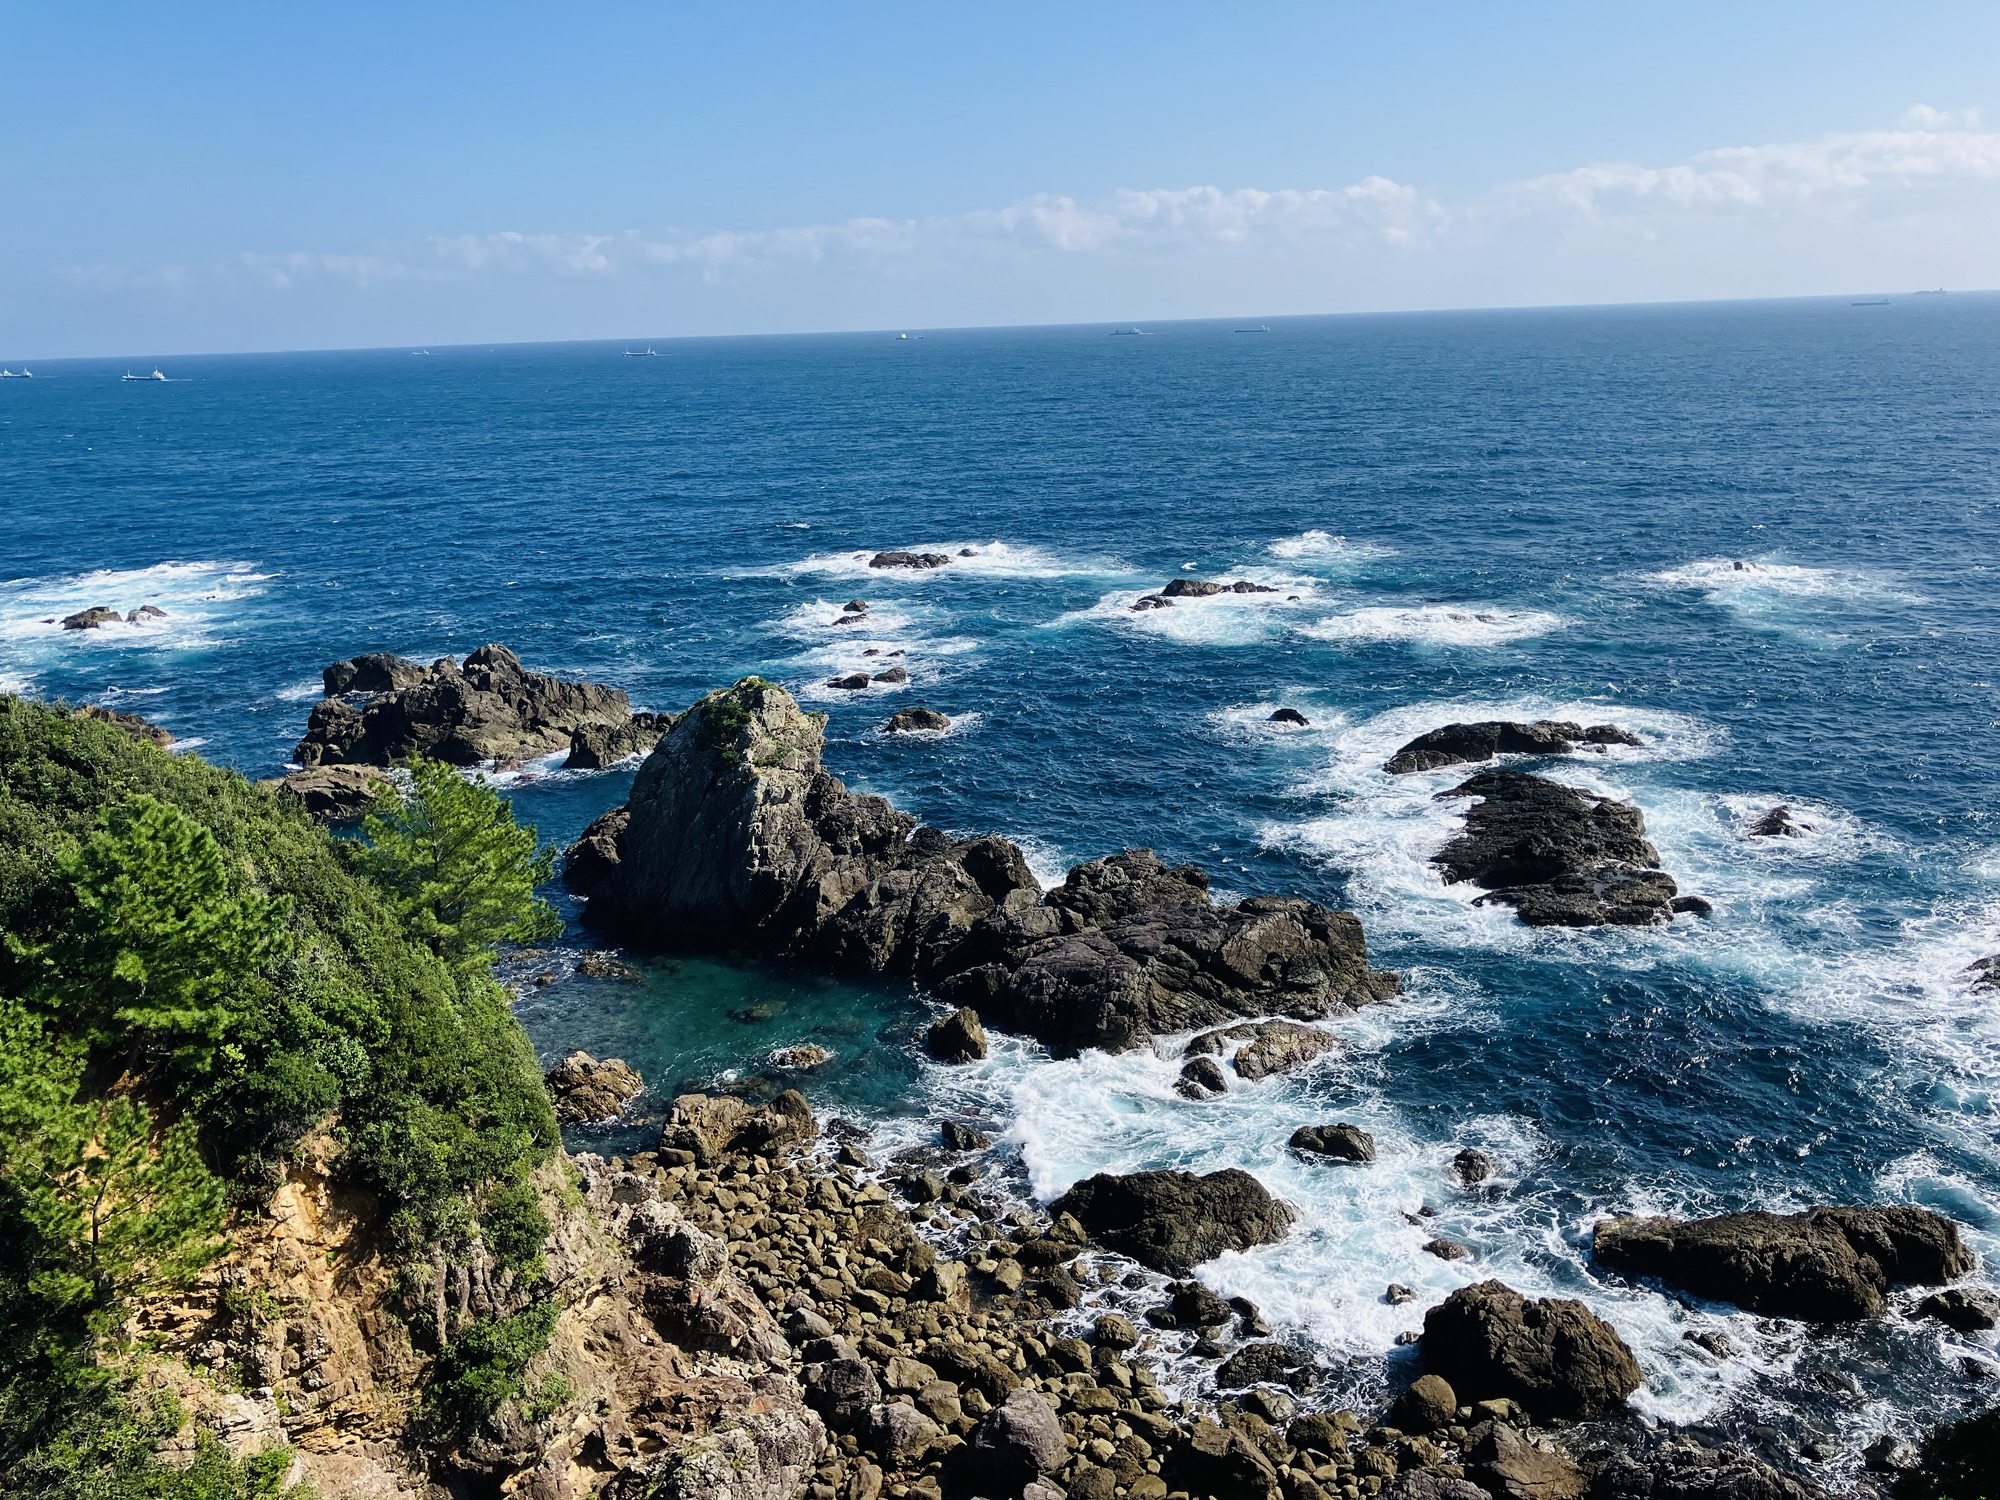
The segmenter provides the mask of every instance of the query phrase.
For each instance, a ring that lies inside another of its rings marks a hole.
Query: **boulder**
[[[1377,1159],[1373,1135],[1353,1124],[1340,1123],[1326,1126],[1302,1126],[1293,1133],[1288,1142],[1291,1149],[1304,1154],[1357,1163],[1371,1162]]]
[[[334,826],[357,824],[372,810],[382,789],[393,786],[386,772],[371,766],[334,765],[304,768],[269,783],[279,794],[297,802],[309,816]]]
[[[918,553],[902,550],[890,550],[876,553],[869,561],[868,566],[877,569],[896,569],[927,570],[945,566],[951,562],[950,555],[938,553]]]
[[[1593,1477],[1588,1493],[1591,1500],[1824,1500],[1824,1492],[1814,1485],[1782,1473],[1734,1444],[1712,1450],[1687,1437],[1667,1439],[1649,1454],[1629,1450],[1612,1454]]]
[[[858,672],[828,679],[824,686],[845,691],[864,691],[869,685],[871,679],[866,672]]]
[[[123,617],[118,609],[107,607],[93,607],[70,615],[62,619],[61,628],[66,631],[94,629],[108,623],[119,623]]]
[[[1491,893],[1483,899],[1511,905],[1525,924],[1571,926],[1660,924],[1672,920],[1678,888],[1660,867],[1657,851],[1644,837],[1644,819],[1639,808],[1510,769],[1483,771],[1439,796],[1476,798],[1467,811],[1464,830],[1433,857],[1448,883],[1473,882]]]
[[[708,1166],[729,1153],[741,1151],[770,1156],[790,1145],[812,1138],[817,1131],[807,1101],[795,1090],[786,1090],[768,1105],[754,1106],[732,1095],[689,1094],[675,1097],[659,1140],[660,1150],[684,1152],[697,1166]]]
[[[460,766],[523,760],[569,746],[575,730],[587,724],[627,725],[633,717],[625,693],[611,687],[568,681],[526,670],[510,650],[490,643],[469,654],[462,668],[449,657],[421,670],[397,658],[360,658],[328,667],[324,682],[391,682],[360,707],[332,693],[315,706],[292,757],[302,766],[364,763],[385,766],[421,753]]]
[[[1425,1374],[1404,1391],[1391,1408],[1388,1422],[1399,1430],[1412,1433],[1428,1433],[1452,1425],[1459,1403],[1452,1386],[1437,1374]]]
[[[1495,1161],[1489,1154],[1477,1148],[1469,1147],[1462,1149],[1454,1156],[1452,1166],[1453,1173],[1460,1182],[1467,1186],[1475,1185],[1493,1176],[1497,1169]]]
[[[1747,837],[1800,837],[1814,830],[1812,825],[1796,821],[1789,806],[1777,805],[1765,812],[1748,830]]]
[[[2000,1325],[2000,1298],[1990,1292],[1973,1288],[1955,1288],[1928,1296],[1917,1304],[1916,1310],[1919,1315],[1931,1317],[1962,1333],[1980,1332]]]
[[[1283,1344],[1269,1341],[1247,1344],[1234,1351],[1218,1368],[1216,1378],[1218,1389],[1242,1388],[1258,1384],[1288,1385],[1296,1389],[1306,1389],[1312,1381],[1311,1362]]]
[[[1738,1213],[1691,1221],[1660,1217],[1623,1217],[1596,1223],[1592,1253],[1598,1264],[1636,1276],[1655,1278],[1700,1297],[1732,1303],[1763,1315],[1826,1321],[1854,1321],[1881,1313],[1892,1286],[1943,1284],[1971,1272],[1976,1262],[1953,1221],[1920,1208],[1819,1207],[1798,1214]]]
[[[1310,727],[1310,721],[1301,711],[1290,707],[1281,707],[1270,713],[1268,722],[1299,727]]]
[[[1398,775],[1490,760],[1500,754],[1568,755],[1580,743],[1601,746],[1613,744],[1636,746],[1642,743],[1637,736],[1612,725],[1581,726],[1571,721],[1540,720],[1529,723],[1490,721],[1449,724],[1422,734],[1403,745],[1384,766],[1385,773]]]
[[[894,1469],[918,1464],[943,1434],[937,1424],[910,1403],[896,1401],[870,1407],[864,1425],[864,1440],[869,1451]]]
[[[1426,1242],[1422,1247],[1423,1251],[1445,1261],[1466,1260],[1472,1258],[1473,1252],[1469,1247],[1446,1237],[1436,1237]]]
[[[1588,1483],[1576,1464],[1562,1454],[1530,1444],[1517,1430],[1502,1421],[1482,1423],[1476,1436],[1469,1441],[1465,1453],[1467,1474],[1496,1500],[1581,1500]]]
[[[1203,1175],[1168,1170],[1119,1175],[1101,1173],[1075,1185],[1052,1206],[1053,1214],[1070,1213],[1101,1243],[1158,1271],[1180,1276],[1226,1250],[1242,1250],[1279,1241],[1288,1233],[1296,1212],[1275,1198],[1250,1173],[1231,1168]]]
[[[112,725],[135,738],[151,743],[163,749],[169,746],[175,738],[170,731],[145,719],[140,715],[86,703],[71,710],[71,718],[92,720]]]
[[[1324,1030],[1288,1021],[1270,1021],[1242,1026],[1219,1028],[1192,1037],[1183,1055],[1191,1057],[1223,1053],[1231,1043],[1241,1044],[1230,1059],[1234,1072],[1249,1082],[1294,1070],[1317,1057],[1340,1048],[1340,1040]]]
[[[805,1364],[800,1373],[806,1403],[835,1431],[851,1431],[865,1424],[873,1408],[880,1404],[882,1392],[874,1370],[858,1357],[838,1357]]]
[[[800,1044],[775,1050],[769,1055],[768,1062],[771,1067],[783,1071],[810,1071],[821,1067],[831,1060],[833,1055],[827,1048],[814,1044]]]
[[[1093,1336],[1099,1347],[1115,1350],[1125,1350],[1135,1347],[1139,1341],[1139,1334],[1131,1322],[1119,1314],[1107,1313],[1098,1317],[1093,1326]]]
[[[940,1133],[944,1146],[951,1150],[965,1152],[985,1150],[992,1145],[991,1137],[983,1131],[954,1120],[946,1120],[940,1124]]]
[[[621,1059],[598,1060],[581,1050],[573,1052],[545,1074],[545,1083],[559,1120],[569,1123],[586,1124],[616,1120],[628,1102],[644,1089],[641,1076]]]
[[[150,620],[168,618],[168,612],[159,606],[147,604],[127,612],[125,617],[126,623],[139,623]]]
[[[910,679],[907,670],[900,666],[895,666],[873,674],[871,681],[876,683],[889,684],[900,684],[905,683]]]
[[[1198,1056],[1185,1063],[1175,1083],[1176,1092],[1189,1099],[1204,1099],[1227,1092],[1227,1080],[1220,1063],[1213,1056]]]
[[[1136,600],[1129,608],[1134,612],[1144,612],[1159,609],[1172,607],[1172,600],[1158,595],[1145,595]]]
[[[1160,597],[1171,599],[1189,597],[1206,597],[1226,592],[1227,586],[1220,583],[1193,578],[1182,577],[1171,580],[1159,592]]]
[[[388,653],[370,653],[330,664],[322,672],[323,691],[328,698],[354,692],[373,694],[389,692],[416,685],[427,678],[428,670],[416,662]]]
[[[964,1063],[984,1058],[987,1054],[987,1044],[984,1030],[977,1012],[968,1007],[964,1007],[933,1024],[925,1033],[925,1046],[932,1056],[949,1063]]]
[[[1053,1473],[1064,1465],[1069,1456],[1062,1423],[1041,1392],[1026,1385],[1010,1390],[973,1432],[966,1453],[989,1488],[981,1486],[984,1493],[1016,1493],[1041,1475]]]
[[[1184,1441],[1173,1450],[1162,1476],[1176,1489],[1192,1495],[1226,1497],[1230,1500],[1268,1500],[1279,1493],[1278,1473],[1270,1457],[1242,1431],[1233,1426],[1226,1427],[1199,1416],[1186,1429]]]
[[[1528,1299],[1496,1280],[1460,1288],[1427,1313],[1420,1345],[1426,1365],[1447,1381],[1462,1400],[1511,1399],[1537,1418],[1581,1419],[1613,1414],[1643,1381],[1635,1358],[1614,1329],[1591,1313],[1581,1302],[1569,1299]]]
[[[1401,1473],[1379,1493],[1385,1500],[1491,1500],[1485,1490],[1468,1480],[1421,1469]]]
[[[913,707],[897,711],[884,725],[883,733],[941,732],[951,728],[951,719],[944,714],[926,707]]]
[[[562,768],[587,770],[602,769],[649,750],[672,724],[673,716],[638,712],[622,723],[590,722],[571,730],[569,753]]]

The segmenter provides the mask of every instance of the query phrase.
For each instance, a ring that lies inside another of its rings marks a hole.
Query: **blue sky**
[[[1190,316],[2000,285],[2000,5],[832,5],[32,5],[0,2],[0,357]]]

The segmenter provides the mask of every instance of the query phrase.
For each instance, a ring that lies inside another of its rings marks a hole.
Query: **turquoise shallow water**
[[[1172,1059],[1143,1055],[1053,1063],[1011,1042],[980,1068],[946,1076],[909,1055],[922,996],[707,959],[648,962],[640,985],[566,978],[526,993],[520,1015],[549,1060],[575,1045],[627,1055],[659,1090],[762,1070],[773,1047],[818,1040],[836,1059],[806,1085],[822,1103],[913,1141],[939,1106],[977,1107],[1004,1125],[1007,1179],[1045,1197],[1092,1169],[1247,1164],[1305,1211],[1288,1244],[1207,1268],[1334,1360],[1380,1361],[1448,1288],[1482,1274],[1587,1298],[1628,1333],[1650,1377],[1640,1407],[1664,1420],[1781,1421],[1854,1441],[1983,1399],[1959,1361],[1996,1350],[1902,1317],[1827,1342],[1599,1277],[1583,1250],[1599,1213],[1913,1200],[1960,1216],[1984,1254],[2000,1253],[1996,1015],[1963,966],[2000,946],[1993,560],[2000,535],[2000,300],[1953,296],[1858,310],[1841,302],[1293,320],[1254,340],[1195,323],[1136,340],[1089,328],[676,342],[648,360],[592,345],[181,359],[165,384],[119,383],[121,368],[78,361],[0,390],[0,682],[146,712],[213,757],[272,775],[303,726],[323,661],[375,648],[426,658],[504,640],[534,666],[615,682],[658,709],[757,670],[830,713],[830,765],[943,827],[1016,837],[1043,873],[1135,843],[1203,864],[1223,891],[1293,890],[1359,911],[1380,962],[1406,972],[1407,1001],[1342,1024],[1347,1051],[1313,1071],[1197,1109],[1171,1094]],[[1548,715],[1625,724],[1645,745],[1563,765],[1563,776],[1638,801],[1669,871],[1717,905],[1714,919],[1650,932],[1533,933],[1438,882],[1426,861],[1455,824],[1438,776],[1387,779],[1378,767],[1403,739],[1451,718]],[[624,793],[630,772],[515,778],[520,811],[565,840]],[[1375,1130],[1382,1159],[1366,1173],[1310,1172],[1282,1150],[1294,1124],[1334,1116]],[[1135,615],[1130,600],[1181,574],[1262,580],[1277,590]],[[154,603],[167,620],[80,635],[44,622],[86,605]],[[1499,1186],[1474,1196],[1449,1188],[1443,1166],[1468,1141],[1501,1158]],[[960,718],[943,740],[882,737],[882,719],[918,701]],[[898,545],[952,552],[952,566],[918,577],[867,570],[867,553]],[[821,686],[839,671],[904,663],[912,683],[852,697]],[[1813,827],[1801,840],[1748,840],[1754,818],[1782,800]],[[1472,1244],[1478,1260],[1450,1266],[1417,1250],[1438,1231]],[[1681,1335],[1725,1329],[1746,1354],[1718,1364]],[[830,624],[856,594],[872,602],[865,629]],[[1419,1288],[1409,1307],[1379,1301],[1390,1279]],[[1301,708],[1310,729],[1271,727],[1276,705]]]

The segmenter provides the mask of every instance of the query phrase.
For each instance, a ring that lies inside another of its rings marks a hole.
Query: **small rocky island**
[[[1613,725],[1582,726],[1569,721],[1538,720],[1533,722],[1487,721],[1448,724],[1418,736],[1401,747],[1382,769],[1392,776],[1490,760],[1501,754],[1540,755],[1569,755],[1580,745],[1601,750],[1611,745],[1641,746],[1639,736]]]

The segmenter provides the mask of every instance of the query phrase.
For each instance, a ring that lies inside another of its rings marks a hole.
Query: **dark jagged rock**
[[[1443,1237],[1436,1237],[1426,1242],[1422,1248],[1426,1253],[1447,1261],[1453,1261],[1471,1259],[1473,1253],[1470,1248],[1456,1241]]]
[[[1198,1035],[1190,1040],[1183,1056],[1220,1055],[1231,1042],[1241,1044],[1229,1061],[1235,1072],[1249,1082],[1291,1071],[1324,1054],[1340,1049],[1339,1039],[1325,1031],[1293,1022],[1273,1021],[1235,1027],[1218,1028]]]
[[[1287,1143],[1291,1149],[1306,1154],[1344,1161],[1360,1163],[1373,1162],[1376,1157],[1373,1135],[1353,1124],[1340,1123],[1327,1126],[1303,1126],[1294,1132]]]
[[[1161,588],[1157,597],[1168,599],[1191,597],[1207,597],[1227,593],[1243,594],[1278,592],[1276,588],[1244,580],[1226,583],[1183,577],[1172,580]]]
[[[1172,607],[1173,600],[1156,595],[1145,595],[1136,600],[1130,607],[1133,612],[1144,612],[1164,608]]]
[[[933,1024],[925,1034],[926,1049],[939,1060],[950,1063],[965,1063],[984,1058],[987,1054],[986,1036],[977,1012],[968,1007],[963,1008]]]
[[[1196,1099],[1208,1098],[1227,1092],[1227,1080],[1220,1064],[1214,1057],[1203,1055],[1188,1060],[1181,1070],[1175,1085],[1176,1091],[1184,1097]]]
[[[1748,831],[1748,837],[1799,837],[1813,831],[1813,826],[1796,820],[1788,806],[1778,805],[1765,812]]]
[[[1383,768],[1388,774],[1397,775],[1490,760],[1499,754],[1569,755],[1577,744],[1637,746],[1642,743],[1636,735],[1612,725],[1581,726],[1571,721],[1540,720],[1531,722],[1487,721],[1449,724],[1422,734],[1401,747]]]
[[[337,695],[324,698],[311,712],[306,733],[292,753],[301,766],[348,764],[389,765],[419,753],[462,766],[522,760],[571,745],[573,731],[587,724],[628,725],[633,717],[624,692],[600,685],[570,682],[524,669],[512,651],[490,643],[473,652],[461,667],[448,657],[423,670],[420,680],[407,681],[409,664],[391,657],[364,670],[356,665],[373,659],[359,658],[327,668],[326,682],[343,681],[351,668],[357,681],[403,680],[403,685],[379,691],[360,709]]]
[[[1495,1500],[1580,1500],[1588,1483],[1578,1466],[1563,1454],[1532,1445],[1513,1426],[1496,1420],[1482,1423],[1469,1438],[1465,1453],[1467,1474]]]
[[[1993,955],[1978,960],[1968,966],[1966,972],[1973,977],[1973,986],[1984,988],[2000,988],[2000,955]]]
[[[573,851],[565,878],[591,898],[586,921],[655,947],[749,944],[847,968],[912,975],[952,1004],[973,1007],[986,1024],[1029,1033],[1060,1054],[1143,1045],[1152,1035],[1274,1014],[1313,1019],[1393,995],[1396,978],[1370,969],[1357,919],[1295,898],[1255,897],[1225,909],[1211,905],[1204,874],[1189,865],[1171,870],[1149,851],[1131,851],[1077,867],[1044,898],[1018,847],[1001,838],[954,841],[874,797],[855,795],[821,766],[824,717],[805,714],[784,690],[754,677],[702,700],[656,746],[636,778],[623,826],[600,819]]]
[[[125,623],[139,623],[146,620],[168,618],[168,612],[159,606],[148,604],[126,612]]]
[[[620,806],[600,815],[564,853],[562,877],[565,886],[571,893],[587,899],[593,896],[615,877],[620,859],[619,840],[629,819],[627,807]]]
[[[1603,798],[1511,769],[1483,771],[1439,796],[1477,798],[1467,810],[1464,830],[1433,857],[1448,883],[1471,881],[1491,893],[1482,899],[1510,904],[1527,925],[1647,925],[1671,921],[1679,889],[1660,867],[1656,849],[1644,838],[1644,819],[1637,806]]]
[[[873,674],[871,680],[876,683],[889,684],[900,684],[905,683],[909,680],[908,673],[904,667],[896,666]]]
[[[913,707],[897,711],[884,725],[884,733],[936,732],[947,730],[951,727],[951,719],[943,713],[924,707]]]
[[[829,679],[824,686],[845,691],[862,691],[868,687],[871,679],[866,672],[849,674]]]
[[[1536,1416],[1575,1420],[1614,1413],[1642,1382],[1637,1362],[1614,1329],[1573,1299],[1527,1299],[1498,1281],[1487,1281],[1457,1290],[1426,1315],[1421,1344],[1425,1363],[1469,1403],[1506,1397]]]
[[[1658,1217],[1630,1217],[1601,1221],[1594,1228],[1593,1256],[1599,1264],[1637,1276],[1653,1277],[1702,1297],[1729,1302],[1764,1315],[1850,1322],[1880,1313],[1886,1304],[1886,1293],[1896,1285],[1939,1285],[1969,1273],[1976,1262],[1952,1221],[1918,1207],[1822,1207],[1791,1215],[1751,1212],[1687,1221]]]
[[[1309,727],[1310,721],[1301,711],[1290,707],[1282,707],[1270,713],[1268,722],[1291,725],[1298,727]]]
[[[1232,1168],[1204,1175],[1173,1171],[1151,1171],[1125,1175],[1099,1174],[1075,1185],[1052,1206],[1052,1213],[1071,1213],[1097,1241],[1154,1269],[1181,1276],[1225,1250],[1242,1250],[1283,1239],[1295,1218],[1294,1210],[1274,1197],[1249,1173]]]
[[[1285,1385],[1304,1390],[1311,1382],[1311,1362],[1283,1344],[1275,1342],[1247,1344],[1234,1352],[1218,1367],[1216,1378],[1218,1387],[1226,1389],[1262,1384]]]
[[[593,722],[581,725],[570,731],[570,752],[564,763],[564,769],[603,769],[629,757],[647,751],[672,725],[673,715],[636,712],[622,723]]]
[[[950,555],[938,553],[918,553],[902,550],[890,550],[876,553],[870,560],[867,566],[877,569],[895,569],[928,570],[948,565],[951,561]]]
[[[61,628],[66,631],[94,629],[108,623],[119,623],[123,617],[118,609],[106,607],[93,607],[62,618]]]
[[[285,796],[296,800],[311,817],[330,825],[351,825],[359,822],[372,809],[382,789],[392,785],[386,773],[372,766],[333,765],[305,768],[268,783]]]
[[[1039,1476],[1056,1471],[1069,1457],[1062,1424],[1041,1391],[1023,1385],[1011,1391],[978,1426],[967,1446],[966,1456],[997,1493],[1017,1494]]]
[[[1928,1296],[1918,1303],[1916,1310],[1920,1315],[1931,1317],[1962,1333],[1978,1332],[2000,1326],[2000,1298],[1989,1292],[1974,1288],[1955,1288]]]
[[[620,1058],[600,1061],[584,1051],[574,1051],[545,1074],[545,1083],[559,1120],[580,1124],[601,1123],[617,1119],[628,1102],[643,1090],[643,1078]]]
[[[1816,1486],[1783,1473],[1738,1446],[1709,1449],[1689,1437],[1670,1438],[1649,1454],[1633,1451],[1614,1453],[1592,1478],[1589,1500],[1823,1500],[1823,1492]]]
[[[1454,1421],[1459,1402],[1453,1387],[1439,1375],[1426,1373],[1404,1391],[1391,1408],[1389,1420],[1392,1425],[1403,1432],[1428,1433],[1448,1426]]]
[[[816,1127],[806,1100],[795,1090],[787,1090],[766,1106],[754,1106],[735,1096],[692,1094],[675,1097],[658,1143],[662,1153],[679,1153],[694,1165],[707,1166],[732,1151],[768,1156],[815,1135]]]
[[[323,694],[333,697],[355,692],[371,694],[379,694],[417,685],[427,679],[430,670],[418,663],[386,652],[365,654],[330,664],[322,670]]]
[[[1989,1500],[2000,1493],[2000,1407],[1986,1412],[1944,1424],[1923,1439],[1915,1466],[1897,1482],[1896,1491],[1901,1500]]]
[[[112,725],[137,739],[145,741],[164,749],[172,743],[174,736],[170,731],[147,720],[136,714],[86,703],[71,710],[72,718],[94,720]]]
[[[941,1137],[946,1147],[956,1151],[972,1151],[985,1150],[992,1144],[990,1136],[985,1132],[957,1121],[946,1120],[940,1126]]]
[[[1485,1152],[1476,1148],[1468,1147],[1459,1151],[1453,1159],[1453,1173],[1467,1187],[1477,1184],[1492,1176],[1497,1168],[1493,1158]]]

